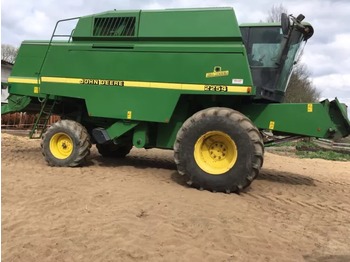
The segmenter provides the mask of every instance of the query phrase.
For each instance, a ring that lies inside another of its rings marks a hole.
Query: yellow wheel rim
[[[210,131],[201,136],[195,143],[194,152],[194,157],[197,164],[201,169],[209,174],[214,175],[220,175],[225,173],[233,167],[236,162],[237,158],[237,148],[235,142],[226,134],[220,131]]]
[[[60,159],[65,159],[69,157],[72,154],[74,146],[71,137],[64,133],[56,133],[50,140],[50,151],[55,158]]]

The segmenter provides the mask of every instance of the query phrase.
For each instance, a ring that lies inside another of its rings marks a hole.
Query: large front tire
[[[217,192],[236,192],[250,185],[259,172],[263,163],[263,159],[264,149],[262,139],[259,131],[247,117],[237,111],[227,108],[213,107],[198,112],[185,121],[183,125],[178,132],[174,146],[174,157],[179,173],[186,176],[188,180],[188,184],[199,189],[204,189]]]
[[[86,157],[90,154],[90,150],[91,146],[90,137],[86,129],[80,124],[74,121],[70,120],[62,120],[52,125],[45,133],[42,138],[41,144],[42,154],[44,155],[45,159],[50,166],[72,167],[82,165],[86,161]]]

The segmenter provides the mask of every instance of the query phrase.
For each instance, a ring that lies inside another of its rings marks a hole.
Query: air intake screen
[[[136,18],[134,17],[111,17],[109,18],[95,18],[93,35],[96,36],[134,36],[135,34],[135,24]]]

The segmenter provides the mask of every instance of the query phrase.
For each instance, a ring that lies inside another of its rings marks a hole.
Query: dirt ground
[[[239,195],[207,192],[189,188],[177,173],[171,151],[134,149],[126,159],[114,161],[101,158],[94,147],[87,166],[79,168],[55,168],[47,166],[40,152],[40,141],[30,140],[24,137],[2,134],[1,140],[2,202],[2,261],[195,261],[350,261],[350,162],[338,162],[310,159],[302,159],[266,153],[264,166],[259,178],[255,180],[248,191]]]

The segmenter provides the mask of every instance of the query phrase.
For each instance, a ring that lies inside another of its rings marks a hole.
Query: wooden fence
[[[23,112],[19,113],[19,112],[10,114],[2,115],[1,118],[1,128],[4,129],[15,129],[22,130],[31,129],[34,125],[37,114],[30,114]],[[55,115],[53,115],[49,118],[48,123],[48,125],[51,125],[56,122],[60,119],[60,117]]]

